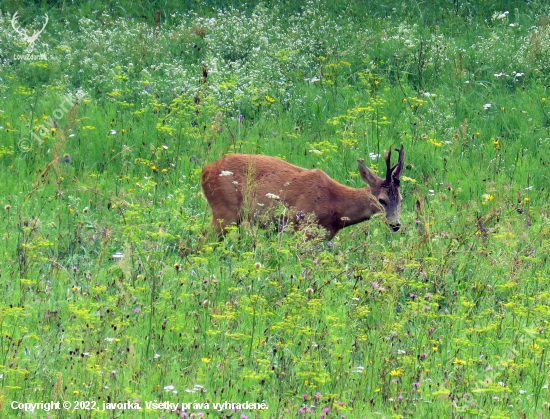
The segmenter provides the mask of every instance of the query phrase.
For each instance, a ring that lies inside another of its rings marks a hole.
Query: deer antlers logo
[[[12,28],[13,26],[14,31],[22,37],[23,41],[27,43],[26,53],[32,53],[34,49],[34,45],[38,37],[44,30],[47,24],[49,19],[47,14],[45,14],[45,22],[42,28],[38,31],[29,36],[26,32],[21,29],[17,29],[17,17],[18,11],[13,16],[11,20]]]

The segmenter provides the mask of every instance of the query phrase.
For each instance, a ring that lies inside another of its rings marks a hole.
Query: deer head
[[[42,28],[38,31],[29,36],[26,32],[16,27],[17,23],[17,16],[18,12],[16,12],[11,19],[11,23],[13,28],[15,32],[19,34],[27,44],[26,53],[32,53],[34,49],[34,45],[38,37],[44,30],[47,24],[49,19],[47,13],[45,16],[46,20]]]
[[[393,231],[398,231],[401,225],[400,218],[402,197],[399,191],[400,179],[403,171],[404,161],[404,150],[402,145],[401,149],[395,149],[399,154],[398,163],[392,167],[391,164],[391,146],[388,153],[384,152],[386,164],[386,174],[385,179],[378,176],[369,168],[364,165],[362,160],[358,160],[358,166],[361,177],[369,186],[372,194],[378,201],[386,215],[387,222]]]

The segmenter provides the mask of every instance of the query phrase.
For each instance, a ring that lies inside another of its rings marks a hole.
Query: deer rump
[[[380,206],[368,188],[356,189],[339,184],[320,169],[304,169],[274,157],[255,155],[232,154],[215,161],[204,168],[201,178],[201,185],[213,214],[211,225],[219,235],[225,227],[233,223],[239,224],[243,219],[253,220],[266,209],[281,203],[290,208],[291,219],[296,229],[300,229],[300,223],[306,214],[313,214],[317,223],[327,230],[329,240],[342,228],[368,219],[373,214],[380,211]]]

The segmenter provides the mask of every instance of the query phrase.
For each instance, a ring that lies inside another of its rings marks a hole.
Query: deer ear
[[[363,181],[372,187],[376,185],[379,180],[381,180],[372,170],[364,165],[362,159],[358,160],[357,161],[358,167],[360,175]]]

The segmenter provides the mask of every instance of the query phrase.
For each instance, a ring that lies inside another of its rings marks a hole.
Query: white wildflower
[[[271,199],[279,199],[281,198],[277,195],[272,193],[267,193],[266,196]]]
[[[222,170],[219,176],[228,176],[233,175],[233,172],[229,171],[226,171]]]

